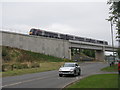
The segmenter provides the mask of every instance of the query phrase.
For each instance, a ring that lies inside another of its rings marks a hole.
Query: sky
[[[15,32],[19,33],[28,34],[31,28],[38,28],[43,30],[61,33],[79,36],[84,37],[91,38],[95,39],[108,41],[109,45],[111,45],[111,40],[110,23],[105,19],[108,19],[109,14],[109,5],[107,5],[107,1],[105,2],[94,2],[96,1],[88,2],[89,1],[81,2],[75,1],[69,2],[71,1],[65,2],[54,2],[56,1],[48,2],[33,2],[35,1],[29,2],[30,1],[24,2],[17,2],[17,0],[13,0],[13,2],[8,2],[8,1],[0,3],[1,10],[0,11],[3,14],[0,14],[1,19],[2,17],[2,22],[0,22],[0,28],[5,31]],[[118,44],[116,40],[115,41],[116,34],[115,29],[113,26],[114,32],[114,43],[116,47]]]

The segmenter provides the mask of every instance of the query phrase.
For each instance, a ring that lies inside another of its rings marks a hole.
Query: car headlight
[[[59,69],[59,71],[62,71],[62,69]]]
[[[70,71],[74,71],[74,69],[70,69]]]

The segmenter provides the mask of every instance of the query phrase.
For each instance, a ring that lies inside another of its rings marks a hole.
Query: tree
[[[95,51],[93,50],[82,50],[82,54],[83,53],[88,56],[91,57],[95,58]]]
[[[110,0],[106,3],[110,5],[109,12],[109,16],[110,14],[108,21],[114,22],[112,23],[115,24],[117,32],[117,34],[116,38],[118,42],[119,49],[118,50],[118,54],[120,58],[120,1],[116,2],[113,0],[114,1]]]

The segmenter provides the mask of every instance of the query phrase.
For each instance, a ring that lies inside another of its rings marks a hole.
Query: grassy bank
[[[3,63],[11,62],[15,63],[13,62],[35,62],[35,61],[39,62],[37,61],[42,62],[44,61],[49,62],[62,62],[65,60],[63,59],[52,56],[39,53],[29,51],[16,48],[9,47],[3,46],[2,47],[2,53]]]
[[[58,62],[60,63],[54,62],[42,62],[41,64],[40,62],[40,67],[38,68],[34,68],[22,69],[18,69],[11,71],[3,72],[2,75],[3,77],[10,76],[21,75],[25,74],[34,73],[46,71],[49,71],[59,69],[59,67],[65,62]]]
[[[93,75],[85,78],[76,83],[73,84],[67,87],[68,88],[118,88],[118,75],[116,74],[102,74],[98,75]]]
[[[113,72],[117,72],[118,70],[118,65],[117,64],[115,65],[110,66],[112,67],[109,66],[101,69],[101,71]]]
[[[20,75],[30,73],[42,72],[44,71],[55,70],[59,68],[64,62],[69,62],[72,60],[59,58],[52,56],[43,54],[29,51],[16,48],[9,47],[3,46],[2,47],[2,73],[3,77],[8,76]]]

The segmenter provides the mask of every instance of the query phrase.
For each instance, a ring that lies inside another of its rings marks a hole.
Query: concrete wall
[[[95,55],[95,59],[99,61],[104,61],[105,59],[105,54],[103,53],[106,53],[102,50],[96,50]]]
[[[31,51],[41,53],[48,55],[50,55],[58,57],[63,58],[63,57],[71,59],[69,58],[71,57],[69,53],[70,53],[69,46],[69,42],[65,40],[50,38],[38,36],[32,36],[20,34],[15,33],[1,32],[0,33],[2,33],[2,45],[5,46],[15,47],[18,48]]]

